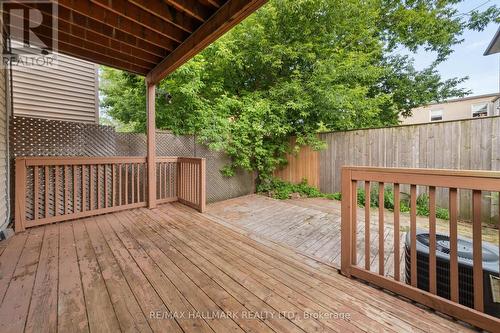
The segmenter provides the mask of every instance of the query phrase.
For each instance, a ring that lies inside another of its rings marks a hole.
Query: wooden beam
[[[148,82],[157,83],[165,77],[205,48],[219,37],[263,5],[268,0],[254,0],[250,1],[242,0],[228,0],[216,13],[197,30],[183,43],[167,57],[147,75]]]
[[[118,29],[110,25],[83,15],[80,13],[60,5],[58,8],[57,19],[58,17],[58,29],[65,31],[69,27],[73,30],[78,31],[78,33],[92,36],[101,36],[107,39],[109,44],[122,45],[121,47],[125,49],[128,46],[152,55],[163,58],[179,44],[172,42],[166,44],[164,40],[160,41],[161,47],[155,44],[137,37],[129,33]],[[35,2],[28,5],[19,4],[21,7],[39,9],[44,15],[52,15],[48,13],[46,7]]]
[[[104,10],[99,6],[89,1],[73,0],[58,0],[58,5],[77,12],[78,13],[95,21],[103,23],[109,26],[114,30],[119,30],[130,34],[138,38],[158,46],[169,49],[175,49],[179,43],[179,42],[174,39],[164,36],[129,19],[120,16],[113,12]]]
[[[144,27],[173,40],[181,43],[189,36],[190,32],[188,32],[167,21],[161,19],[128,2],[124,0],[90,0],[94,3],[109,13],[109,12],[117,14],[123,19],[132,21]]]
[[[205,20],[200,20],[191,16],[175,7],[169,4],[169,2],[145,0],[129,0],[129,2],[147,12],[173,24],[187,32],[191,33],[199,27]]]
[[[208,3],[215,7],[220,8],[224,3],[224,1],[222,0],[206,0]],[[230,1],[232,0],[228,0]]]
[[[146,83],[147,97],[147,170],[148,178],[147,176],[148,184],[148,200],[147,200],[149,208],[156,208],[156,144],[155,134],[156,129],[155,122],[155,84],[148,82]]]
[[[203,22],[207,20],[213,13],[213,12],[209,7],[205,6],[201,3],[194,3],[189,0],[167,0],[165,1],[178,9],[183,11],[195,18]]]
[[[155,64],[154,62],[143,60],[136,55],[132,55],[123,53],[105,46],[105,45],[84,39],[77,35],[72,35],[66,32],[63,25],[58,32],[58,49],[64,51],[69,48],[74,51],[78,49],[85,50],[87,54],[94,54],[105,64],[114,67],[131,69],[137,73],[147,73]],[[37,35],[46,45],[50,45],[50,42],[53,35],[53,27],[43,24],[37,27]],[[26,25],[30,24],[29,18],[25,16],[20,17],[18,16],[19,19],[23,19]],[[13,17],[17,15],[12,12]],[[41,15],[45,15],[43,11]]]

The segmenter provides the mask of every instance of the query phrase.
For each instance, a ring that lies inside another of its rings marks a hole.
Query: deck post
[[[156,132],[155,119],[155,84],[149,83],[151,82],[146,82],[146,86],[147,92],[146,96],[147,110],[147,174],[148,187],[147,185],[148,193],[148,200],[147,200],[149,208],[156,208],[156,162],[155,164],[156,156],[156,141],[155,136]]]
[[[353,192],[351,177],[351,169],[347,167],[342,167],[341,176],[342,192],[341,205],[341,273],[349,278],[351,275],[350,269],[352,261],[351,245],[352,237],[351,239],[352,217],[352,205],[356,205],[358,203],[352,201],[352,190]]]
[[[25,225],[26,203],[26,159],[17,157],[15,161],[15,232],[20,232],[25,231]]]

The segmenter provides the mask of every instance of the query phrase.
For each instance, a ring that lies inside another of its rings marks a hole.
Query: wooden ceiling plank
[[[105,10],[91,2],[79,0],[58,0],[59,5],[87,17],[95,22],[102,23],[113,28],[114,31],[118,30],[132,35],[147,42],[166,49],[171,50],[175,49],[179,43],[152,30],[144,27],[131,20],[123,18],[115,13]]]
[[[82,25],[77,25],[61,19],[62,15],[58,15],[58,38],[65,39],[66,42],[70,42],[69,36],[73,36],[76,40],[89,42],[95,44],[96,50],[105,47],[102,51],[110,57],[113,48],[119,57],[128,57],[130,61],[137,59],[149,68],[160,62],[163,58],[146,52],[144,50],[126,45],[120,41],[109,38],[98,34],[92,31],[85,29]],[[51,21],[46,17],[51,15],[51,13],[46,12],[44,8],[39,8],[40,11],[44,18],[41,25],[37,28],[47,37],[51,35],[53,27],[43,23]],[[28,9],[33,8],[21,3],[18,7]],[[24,19],[28,23],[28,18],[23,16],[18,18]],[[14,12],[12,15],[16,15]]]
[[[193,17],[173,6],[169,2],[144,0],[129,0],[130,3],[160,18],[173,24],[187,32],[191,33],[199,27],[204,21]]]
[[[181,44],[191,33],[187,32],[173,24],[158,17],[132,4],[126,0],[89,0],[93,3],[105,9],[118,15],[123,19],[130,20],[144,27],[173,40]],[[82,1],[80,0],[72,0],[75,1]]]
[[[136,67],[141,68],[141,72],[147,71],[155,66],[157,62],[152,62],[144,60],[135,55],[127,54],[98,43],[85,39],[85,36],[79,35],[73,35],[62,26],[60,30],[58,30],[57,37],[58,44],[70,44],[78,48],[93,51],[112,59],[127,63]],[[47,45],[53,45],[49,42],[53,36],[53,27],[42,23],[37,28],[37,36],[44,38],[43,42]],[[11,15],[25,21],[27,27],[30,23],[30,19],[26,16],[18,16],[13,12]],[[45,18],[42,22],[48,22]],[[46,13],[42,12],[42,15],[47,15]]]
[[[58,52],[72,56],[77,58],[86,60],[90,62],[97,63],[111,67],[120,69],[136,74],[141,75],[145,75],[147,71],[143,68],[133,64],[112,58],[90,50],[80,48],[70,44],[59,42]]]
[[[268,0],[229,0],[204,24],[196,31],[182,44],[153,69],[147,76],[147,81],[151,83],[157,83],[180,66],[202,50],[215,40],[256,10]]]
[[[117,29],[76,12],[63,7],[59,8],[58,19],[64,21],[75,26],[80,26],[86,30],[96,34],[98,34],[110,39],[114,39],[137,49],[158,56],[165,56],[170,51],[172,51],[173,47],[169,48],[160,47],[154,44],[145,41],[131,34]]]
[[[165,0],[165,1],[178,9],[183,11],[195,18],[203,22],[207,20],[213,13],[213,10],[206,6],[201,3],[195,3],[189,0]]]
[[[220,8],[224,3],[224,1],[222,0],[206,0],[207,2],[217,8]]]

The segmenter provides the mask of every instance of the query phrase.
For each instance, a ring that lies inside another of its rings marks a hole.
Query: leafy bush
[[[307,197],[312,198],[317,197],[321,197],[333,200],[341,200],[341,194],[337,192],[338,193],[330,193],[328,194],[320,192],[318,189],[308,184],[306,179],[303,179],[299,184],[295,184],[276,178],[272,178],[264,182],[259,183],[257,186],[257,193],[264,193],[276,199],[282,199],[280,200],[289,199],[293,193],[298,193],[302,197]]]
[[[303,179],[299,184],[295,184],[276,178],[272,178],[265,182],[261,182],[257,187],[257,192],[266,194],[276,199],[289,199],[293,193],[297,193],[302,197],[307,197],[311,198],[318,197],[326,198],[332,200],[341,200],[341,192],[329,193],[323,193],[313,186],[308,185],[307,180]],[[429,197],[425,192],[418,196],[416,201],[417,205],[416,209],[417,215],[424,216],[429,216]],[[394,190],[392,186],[386,186],[384,189],[384,208],[394,211]],[[410,212],[410,196],[406,193],[402,192],[400,202],[400,212]],[[379,207],[379,187],[373,187],[370,191],[370,207]],[[359,206],[365,206],[365,200],[366,194],[363,188],[357,188],[357,202]],[[449,220],[449,211],[441,207],[436,207],[436,218]]]
[[[416,201],[417,205],[416,207],[417,215],[424,216],[430,216],[429,205],[429,196],[425,193],[423,193],[418,196]],[[384,208],[394,211],[394,188],[389,186],[384,188]],[[401,193],[400,206],[400,212],[410,212],[410,200],[409,195],[405,193]],[[379,207],[379,191],[378,187],[375,187],[370,190],[370,207]],[[440,207],[436,207],[436,217],[442,219],[449,219],[449,212],[447,209]],[[365,199],[366,195],[364,189],[357,189],[357,197],[358,205],[365,206]]]

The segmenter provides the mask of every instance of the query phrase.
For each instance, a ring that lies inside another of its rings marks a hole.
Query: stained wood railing
[[[341,270],[344,275],[358,278],[408,298],[489,331],[500,331],[500,319],[484,313],[483,284],[483,275],[481,205],[482,192],[500,192],[500,172],[421,169],[406,169],[359,167],[342,167],[342,219]],[[461,305],[459,299],[458,231],[457,224],[458,197],[456,193],[460,190],[471,191],[473,208],[472,228],[473,266],[473,308]],[[370,232],[370,191],[373,183],[378,184],[379,202],[384,202],[384,188],[392,185],[394,190],[394,240],[393,249],[395,274],[391,277],[385,274],[385,260],[384,237],[384,204],[379,204],[378,225],[378,266],[378,272],[371,271],[370,265],[372,256],[370,251],[372,247]],[[446,188],[449,192],[449,219],[450,255],[449,265],[450,299],[438,296],[437,291],[436,252],[436,188]],[[429,195],[429,237],[428,276],[429,286],[428,291],[417,288],[417,250],[416,246],[417,224],[417,186],[426,188]],[[400,190],[400,186],[409,186],[410,216],[410,284],[400,281]],[[365,191],[364,238],[364,262],[358,264],[358,256],[357,252],[358,242],[357,192],[358,186],[364,186]]]
[[[145,157],[21,157],[16,159],[15,180],[15,231],[22,231],[26,228],[57,222],[134,208],[147,206],[147,165]],[[157,157],[156,162],[157,187],[156,203],[179,201],[201,211],[205,209],[205,160],[200,158],[164,157]]]
[[[205,159],[191,158],[179,157],[177,167],[178,182],[177,185],[178,201],[192,207],[202,212],[205,210],[206,194],[206,163]]]

